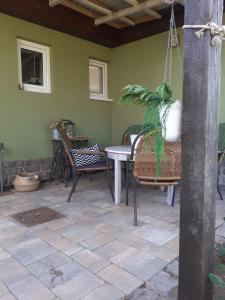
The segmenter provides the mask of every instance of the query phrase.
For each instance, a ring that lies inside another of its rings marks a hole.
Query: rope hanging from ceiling
[[[182,74],[180,66],[181,66],[181,57],[179,45],[177,30],[176,25],[174,10],[174,0],[166,0],[164,1],[169,1],[172,3],[171,6],[171,15],[170,20],[169,33],[167,47],[166,60],[164,76],[164,82],[166,82],[170,85],[171,85],[172,77],[172,73],[173,55],[174,49],[177,49],[178,57],[178,62],[180,74]]]
[[[216,23],[210,22],[205,25],[185,25],[184,24],[183,29],[200,29],[199,31],[195,32],[195,34],[199,39],[204,37],[206,31],[210,31],[210,33],[212,37],[210,44],[213,46],[221,45],[222,41],[224,41],[225,39],[225,26],[218,26]]]

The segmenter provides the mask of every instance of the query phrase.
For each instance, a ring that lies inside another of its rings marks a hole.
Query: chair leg
[[[174,185],[173,187],[172,198],[171,207],[174,207],[175,200],[176,188],[178,186]]]
[[[113,192],[113,190],[110,178],[110,171],[108,161],[107,162],[107,171],[106,169],[107,174],[107,178],[108,184],[110,191],[111,196],[113,200],[113,204],[115,202],[115,198]]]
[[[134,226],[138,226],[137,213],[137,185],[136,178],[134,178]]]
[[[127,159],[126,166],[126,178],[125,176],[126,180],[126,206],[128,206],[129,196],[129,159]]]
[[[74,171],[73,170],[74,179],[70,194],[69,195],[67,202],[69,203],[73,193],[74,193],[76,187],[78,182],[78,176],[76,172]]]
[[[223,198],[223,196],[220,189],[219,184],[217,181],[217,191],[219,195],[221,201],[225,200]]]

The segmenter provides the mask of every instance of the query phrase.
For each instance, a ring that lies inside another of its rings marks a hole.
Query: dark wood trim
[[[169,22],[169,9],[164,10],[162,19],[135,25],[137,26],[121,29],[115,29],[108,25],[95,26],[93,19],[86,16],[63,6],[59,5],[53,8],[49,7],[48,0],[2,0],[0,3],[0,12],[43,26],[55,30],[75,36],[101,45],[112,48],[140,39],[168,30]],[[176,9],[177,25],[183,25],[183,6],[179,5],[176,5]]]
[[[131,42],[145,38],[153,35],[168,31],[169,27],[170,17],[171,13],[171,9],[167,8],[162,11],[160,11],[161,16],[162,14],[162,19],[151,21],[136,25],[135,27],[129,27],[122,29],[120,29],[120,39],[118,46]],[[184,24],[184,7],[180,5],[175,5],[174,9],[176,18],[176,24],[178,28]]]
[[[97,43],[110,48],[114,47],[117,43],[117,30],[107,25],[96,27],[92,19],[77,12],[62,6],[63,5],[59,5],[53,8],[49,7],[48,0],[4,0],[0,2],[0,12],[16,17],[20,18],[27,21],[38,24],[48,28],[52,29],[75,36],[87,40]]]

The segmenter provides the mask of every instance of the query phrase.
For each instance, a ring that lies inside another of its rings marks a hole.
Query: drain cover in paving
[[[17,214],[11,215],[12,219],[13,218],[20,223],[21,223],[26,226],[29,227],[41,224],[54,220],[64,217],[66,217],[64,215],[47,207],[41,207],[39,208],[30,210],[22,212]]]

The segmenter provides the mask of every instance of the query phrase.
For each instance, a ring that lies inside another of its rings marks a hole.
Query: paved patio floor
[[[87,300],[108,300],[123,299],[143,285],[178,257],[179,213],[179,192],[177,196],[175,207],[169,207],[166,203],[166,194],[158,189],[144,188],[139,189],[138,198],[140,202],[139,215],[140,224],[137,228],[133,226],[133,217],[132,200],[128,208],[123,204],[116,206],[112,203],[107,186],[103,177],[99,175],[94,177],[93,182],[84,177],[79,181],[77,189],[71,200],[71,204],[65,203],[70,189],[61,184],[57,186],[55,182],[43,184],[39,191],[28,193],[15,193],[0,198],[0,300],[9,300],[13,299],[32,300],[65,299],[74,300],[78,299]],[[28,228],[13,220],[10,215],[41,206],[46,206],[65,214],[65,218]],[[217,225],[222,224],[225,213],[225,201],[217,200]]]

